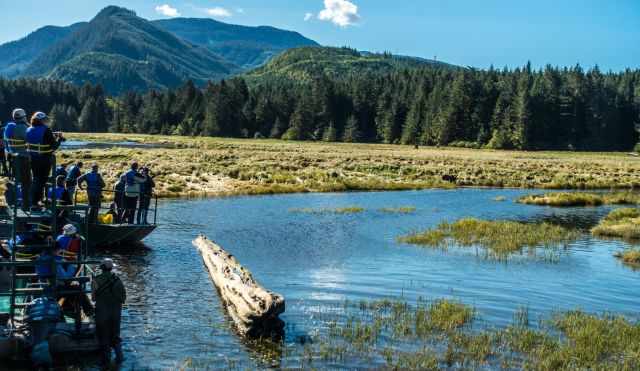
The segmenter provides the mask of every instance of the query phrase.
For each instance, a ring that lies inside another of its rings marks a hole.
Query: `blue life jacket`
[[[51,153],[51,149],[48,145],[46,146],[43,144],[44,140],[44,135],[47,129],[47,125],[36,125],[28,128],[26,132],[26,137],[27,147],[30,154],[32,158],[37,158],[47,154]]]
[[[131,186],[135,184],[135,177],[138,176],[138,172],[132,169],[130,169],[126,174],[126,181],[127,185]]]
[[[103,190],[102,189],[100,182],[100,177],[99,173],[95,172],[91,172],[86,174],[85,177],[87,185],[87,189],[88,193],[97,194],[95,193],[99,193]]]
[[[23,138],[15,138],[15,134],[17,123],[12,121],[7,124],[4,130],[3,137],[4,144],[6,151],[13,154],[22,153],[26,152],[26,144]]]
[[[73,238],[70,236],[64,235],[64,234],[57,237],[56,242],[57,243],[59,248],[63,250],[67,250],[69,246],[69,245]]]
[[[47,194],[50,199],[52,198],[53,192],[51,191],[55,191],[56,200],[61,200],[65,190],[65,188],[59,186],[53,189],[51,188],[50,187]]]
[[[36,268],[36,272],[40,278],[44,278],[53,277],[52,264],[53,258],[57,262],[56,267],[57,274],[58,278],[64,278],[68,276],[67,271],[62,267],[63,259],[61,256],[55,256],[46,254],[42,254],[37,260]]]

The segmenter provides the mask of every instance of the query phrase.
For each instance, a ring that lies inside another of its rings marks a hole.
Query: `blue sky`
[[[112,0],[0,0],[0,43],[17,39],[44,25],[64,25],[83,20],[89,20],[105,5],[120,5],[134,10],[143,18],[156,19],[179,15],[186,17],[210,17],[227,22],[248,25],[267,25],[294,30],[325,45],[351,46],[361,50],[390,51],[394,53],[432,58],[460,65],[486,68],[492,64],[497,67],[522,65],[529,60],[536,66],[552,65],[569,66],[579,63],[586,68],[599,64],[601,69],[618,71],[628,67],[640,69],[640,0],[597,1],[593,0],[538,0],[534,1],[476,0],[192,0],[130,0],[126,1]]]

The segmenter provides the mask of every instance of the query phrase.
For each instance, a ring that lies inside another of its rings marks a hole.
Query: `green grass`
[[[535,327],[530,327],[527,310],[518,310],[514,315],[514,323],[504,328],[476,328],[477,313],[473,307],[450,299],[441,299],[430,302],[420,299],[414,304],[401,300],[383,300],[371,302],[345,303],[341,311],[331,311],[324,320],[328,321],[328,331],[315,337],[312,345],[304,350],[310,363],[306,366],[313,366],[314,358],[320,358],[324,363],[320,366],[348,360],[357,364],[366,364],[376,368],[395,369],[520,369],[543,370],[634,370],[640,368],[640,323],[630,321],[624,317],[608,314],[598,315],[577,311],[555,313]]]
[[[399,207],[391,208],[393,207],[379,209],[380,212],[387,213],[408,214],[413,213],[416,211],[416,207],[410,206],[407,206],[403,207]]]
[[[557,193],[549,193],[541,195],[530,195],[519,198],[517,202],[525,204],[547,206],[563,207],[584,206],[599,206],[604,204],[619,205],[625,205],[636,204],[640,202],[640,195],[634,193],[626,192],[609,193],[599,194],[576,192],[561,192]]]
[[[640,239],[640,210],[633,208],[623,208],[614,210],[607,215],[598,225],[591,229],[592,234],[597,237],[615,237],[630,240],[636,240]]]
[[[435,228],[401,237],[397,240],[404,243],[434,247],[446,247],[452,243],[466,247],[478,245],[491,250],[500,256],[504,256],[521,251],[525,248],[546,247],[552,247],[569,242],[577,237],[577,232],[558,226],[547,223],[524,223],[509,221],[488,221],[471,218],[467,218],[451,223],[444,222]]]
[[[297,213],[322,214],[355,214],[364,212],[365,210],[364,208],[356,206],[348,206],[350,207],[332,208],[295,208],[289,209],[290,212]]]

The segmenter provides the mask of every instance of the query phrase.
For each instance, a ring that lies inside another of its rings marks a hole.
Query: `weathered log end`
[[[285,311],[285,301],[283,296],[266,289],[257,283],[249,270],[244,267],[229,253],[202,234],[194,240],[193,244],[201,254],[205,265],[228,313],[233,320],[240,334],[244,336],[255,337],[281,337],[284,333],[284,323],[278,316]]]

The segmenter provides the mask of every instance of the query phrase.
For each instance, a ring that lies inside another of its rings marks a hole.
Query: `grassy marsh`
[[[618,153],[527,152],[422,147],[418,149],[408,146],[376,144],[356,144],[234,139],[123,134],[95,134],[69,133],[68,139],[96,141],[133,141],[141,143],[165,145],[169,148],[133,148],[89,149],[65,151],[58,154],[58,163],[67,163],[78,160],[99,163],[109,185],[113,184],[117,173],[126,169],[129,162],[135,159],[142,164],[151,166],[156,177],[157,193],[162,197],[189,197],[312,192],[403,190],[473,186],[561,189],[565,188],[584,189],[628,189],[640,186],[640,163],[625,154]]]
[[[371,302],[345,303],[345,317],[328,317],[328,332],[316,336],[311,347],[306,349],[308,366],[313,366],[314,359],[330,362],[379,365],[389,369],[421,369],[460,368],[465,369],[488,368],[557,370],[591,369],[630,370],[640,368],[640,323],[630,321],[624,317],[607,314],[596,315],[578,311],[556,313],[535,327],[529,325],[528,312],[519,310],[514,316],[514,322],[506,328],[490,329],[476,326],[477,314],[473,307],[446,298],[430,302],[419,299],[414,305],[402,300],[384,300]]]
[[[504,256],[521,251],[525,248],[546,247],[554,247],[571,241],[577,238],[577,232],[559,226],[546,223],[523,223],[511,221],[489,221],[470,218],[465,218],[452,223],[444,222],[434,228],[421,232],[399,237],[398,240],[403,243],[441,248],[445,248],[452,244],[468,247],[479,245],[490,250],[499,256]]]
[[[604,218],[600,222],[598,225],[591,229],[592,236],[600,237],[616,237],[631,240],[636,240],[640,239],[640,210],[635,208],[621,208],[612,211]]]
[[[563,207],[582,206],[598,206],[606,204],[615,205],[625,205],[638,204],[640,201],[640,195],[628,192],[605,193],[599,194],[576,192],[559,192],[557,193],[549,193],[541,195],[530,195],[519,198],[517,202],[525,204],[547,206]]]

